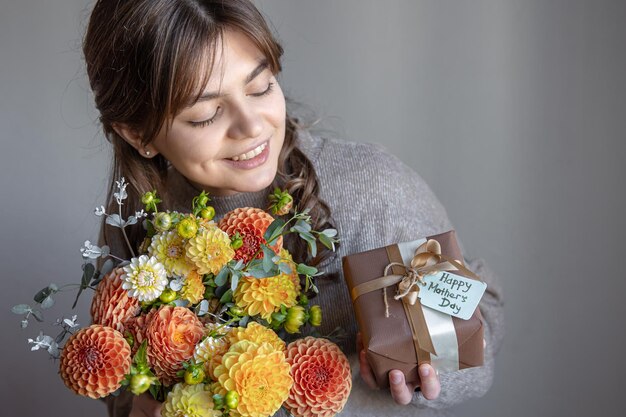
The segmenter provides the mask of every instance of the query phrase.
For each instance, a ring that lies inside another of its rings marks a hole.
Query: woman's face
[[[199,101],[186,108],[175,117],[169,130],[162,129],[150,146],[155,151],[162,154],[183,175],[194,185],[215,195],[228,195],[237,193],[258,191],[268,186],[273,180],[276,174],[279,153],[284,142],[286,113],[284,96],[262,53],[241,33],[234,31],[226,31],[223,36],[222,51],[218,51],[210,79]]]

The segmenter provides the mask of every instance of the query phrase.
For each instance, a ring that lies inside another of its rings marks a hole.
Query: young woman
[[[486,324],[486,366],[438,376],[430,365],[421,365],[419,387],[405,383],[402,372],[389,372],[390,391],[374,390],[373,376],[360,348],[355,349],[357,333],[351,302],[341,273],[340,256],[450,230],[451,225],[443,208],[420,177],[394,157],[376,147],[315,137],[289,116],[278,80],[282,51],[256,7],[248,0],[99,0],[94,7],[84,41],[84,51],[89,79],[104,132],[114,149],[112,181],[122,176],[129,182],[127,203],[124,207],[128,215],[141,207],[140,195],[155,188],[170,209],[184,210],[190,206],[191,198],[203,190],[210,192],[218,218],[235,207],[249,206],[264,207],[269,190],[277,185],[289,190],[299,208],[310,208],[317,229],[331,224],[339,230],[341,245],[337,254],[324,253],[313,261],[327,274],[319,283],[321,293],[317,301],[326,313],[321,333],[329,333],[340,326],[348,336],[342,346],[354,365],[355,382],[350,399],[341,415],[448,415],[443,409],[471,397],[483,395],[492,383],[493,357],[501,338],[501,303],[493,277],[479,260],[468,265],[490,285],[480,305]],[[107,400],[111,416],[159,416],[160,404],[146,395],[134,397],[124,395]],[[103,227],[103,239],[118,252],[125,250],[115,230]],[[140,227],[131,232],[131,240],[137,245],[142,239]],[[305,248],[290,244],[296,257],[305,256]]]

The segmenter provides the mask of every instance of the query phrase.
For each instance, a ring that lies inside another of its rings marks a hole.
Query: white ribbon
[[[451,316],[422,305],[424,316],[433,345],[437,355],[431,354],[431,365],[440,372],[449,372],[459,370],[458,342],[453,322]],[[426,242],[426,239],[419,239],[419,240],[397,244],[404,264],[410,266],[415,252],[419,246]]]

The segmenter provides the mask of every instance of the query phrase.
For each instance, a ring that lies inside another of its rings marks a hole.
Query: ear
[[[154,147],[152,144],[143,145],[142,140],[142,136],[140,132],[124,123],[114,123],[112,126],[116,133],[121,137],[134,148],[135,148],[140,155],[146,158],[151,158],[157,155],[158,151]]]

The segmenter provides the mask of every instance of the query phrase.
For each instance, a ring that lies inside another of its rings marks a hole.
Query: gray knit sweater
[[[347,343],[343,346],[351,362],[353,374],[353,390],[341,416],[448,416],[450,411],[444,410],[469,398],[482,396],[490,387],[493,377],[495,352],[499,349],[503,335],[502,306],[499,284],[482,260],[467,260],[468,267],[484,279],[488,288],[479,306],[485,320],[485,366],[440,375],[442,389],[438,400],[426,400],[420,392],[415,393],[412,403],[406,406],[395,405],[388,390],[372,391],[361,381],[354,340],[357,329],[351,300],[342,274],[341,257],[347,255],[443,232],[453,228],[444,209],[427,185],[414,171],[378,146],[320,138],[305,131],[299,133],[298,145],[313,163],[319,179],[321,198],[329,204],[341,241],[337,256],[321,265],[328,278],[317,280],[321,295],[314,300],[323,307],[324,317],[320,333],[327,334],[340,327],[348,334]],[[223,197],[211,196],[218,218],[236,207],[265,207],[269,190]],[[168,187],[175,202],[172,208],[188,212],[193,197],[199,193],[179,174],[170,175]],[[116,404],[116,415],[125,415],[120,404]]]

